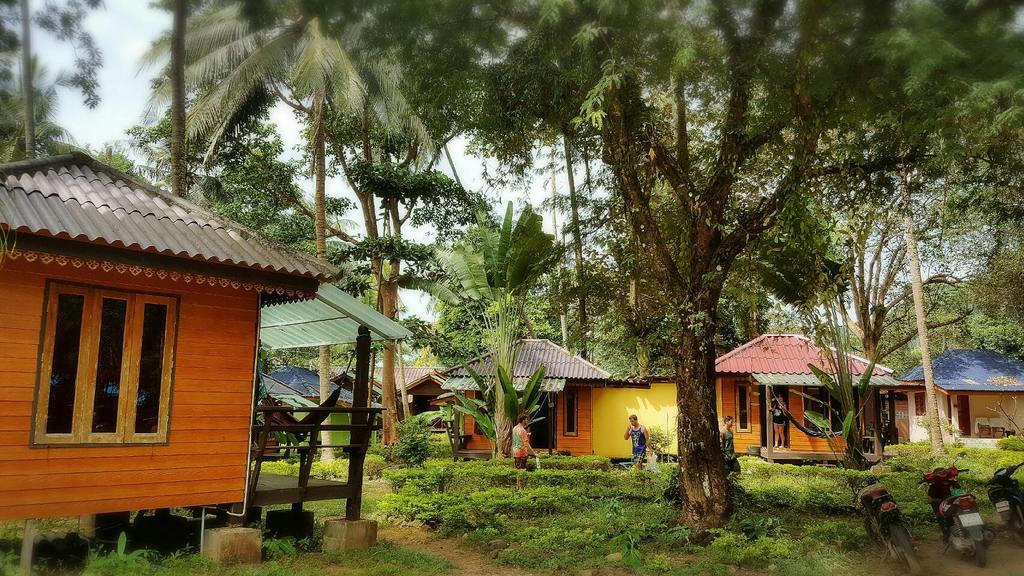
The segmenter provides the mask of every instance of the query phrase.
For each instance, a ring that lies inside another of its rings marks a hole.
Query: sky
[[[143,66],[143,57],[154,41],[172,27],[170,13],[153,8],[148,0],[106,0],[102,9],[93,12],[88,16],[84,26],[98,44],[104,60],[99,76],[100,103],[93,109],[86,108],[78,91],[63,89],[58,94],[56,123],[68,130],[76,145],[98,151],[110,144],[127,144],[126,130],[147,120],[150,90],[153,79],[160,71],[160,66]],[[455,139],[449,146],[455,168],[465,187],[486,192],[500,205],[508,201],[539,203],[550,196],[550,177],[540,173],[531,183],[508,190],[486,190],[483,175],[486,160],[467,154],[465,140]],[[33,33],[33,50],[52,78],[72,66],[74,54],[68,45],[60,43],[36,28]],[[271,111],[271,122],[277,126],[285,146],[284,158],[297,157],[296,149],[301,143],[300,125],[290,108],[281,103]],[[429,319],[435,317],[430,299],[424,294],[402,290],[403,316],[413,315]],[[340,178],[328,180],[327,195],[347,196],[351,193]],[[430,230],[413,230],[407,235],[417,241],[431,241]],[[298,183],[311,197],[313,187],[311,180],[303,180]],[[556,187],[561,191],[566,185],[563,175],[556,178]],[[438,168],[451,175],[450,166],[442,160]],[[545,229],[551,233],[551,218],[545,213]],[[32,5],[39,6],[42,2],[34,0]]]

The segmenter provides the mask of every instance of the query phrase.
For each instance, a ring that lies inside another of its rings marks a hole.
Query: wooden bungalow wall
[[[19,259],[6,261],[0,269],[0,519],[58,516],[242,501],[244,493],[259,298],[256,292],[116,273],[53,264],[29,263]],[[170,409],[169,441],[162,445],[70,447],[31,447],[31,437],[45,287],[47,279],[124,289],[180,295],[177,339]]]
[[[768,446],[762,443],[761,436],[761,387],[755,383],[749,386],[750,396],[750,432],[735,430],[735,446],[738,454],[746,454],[749,446]],[[719,420],[726,415],[732,415],[738,422],[737,399],[737,388],[739,384],[753,382],[748,375],[727,375],[717,377],[717,391],[720,402]],[[813,452],[832,453],[827,440],[806,435],[791,424],[788,426],[789,442],[789,450],[801,452]],[[804,412],[809,401],[796,392],[806,392],[803,388],[791,387],[788,398],[788,409],[793,418],[803,422]],[[770,414],[767,414],[767,442],[772,443]]]
[[[565,434],[564,417],[564,396],[561,392],[556,395],[556,422],[557,428],[555,450],[559,452],[568,451],[573,455],[588,455],[593,454],[592,413],[592,387],[584,385],[574,386],[578,394],[578,434],[571,436]],[[463,431],[472,435],[465,447],[476,450],[486,450],[491,448],[489,440],[485,437],[474,432],[474,423],[472,417],[465,415]],[[538,453],[543,451],[538,448]]]

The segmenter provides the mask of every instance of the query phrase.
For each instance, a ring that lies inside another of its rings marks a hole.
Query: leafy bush
[[[431,434],[429,445],[429,458],[434,459],[442,459],[449,460],[452,458],[452,454],[450,442],[445,434]]]
[[[341,458],[331,461],[314,461],[310,472],[312,477],[326,480],[345,481],[348,476],[349,459],[345,458]],[[298,476],[299,470],[298,462],[282,460],[264,462],[261,466],[261,473],[267,473],[294,476]],[[367,454],[364,460],[364,476],[371,479],[380,478],[385,470],[389,465],[382,456],[374,454]]]
[[[665,478],[657,473],[642,471],[633,471],[628,473],[600,471],[588,468],[580,469],[545,468],[543,464],[540,470],[528,473],[508,466],[499,466],[481,462],[465,463],[450,462],[442,465],[432,464],[424,469],[388,469],[383,475],[394,491],[399,492],[408,484],[423,492],[439,492],[466,493],[498,487],[516,487],[520,480],[528,487],[560,487],[585,489],[589,498],[618,497],[650,500],[659,498],[665,488]]]
[[[845,551],[859,550],[869,542],[862,523],[829,519],[824,519],[808,524],[802,539],[810,545],[816,547],[830,547]]]
[[[535,518],[556,513],[567,513],[583,506],[586,498],[577,492],[563,488],[545,487],[519,491],[503,488],[497,488],[460,495],[431,492],[424,493],[412,487],[399,493],[385,495],[377,507],[385,516],[402,520],[421,522],[447,530],[468,530],[499,526],[504,518]]]
[[[752,540],[741,534],[729,531],[721,531],[708,548],[709,553],[718,563],[750,567],[763,566],[769,562],[787,558],[793,558],[803,553],[802,546],[794,539],[765,536]]]
[[[664,428],[657,426],[652,426],[647,428],[648,436],[648,445],[655,453],[659,455],[668,453],[668,450],[671,445],[671,438]]]
[[[399,440],[394,446],[392,453],[397,460],[406,466],[415,467],[422,467],[429,455],[431,434],[430,425],[424,418],[414,416],[406,419],[398,424]]]
[[[1008,436],[1010,437],[1003,438],[997,441],[997,446],[1002,450],[1011,451],[1024,452],[1024,436]]]

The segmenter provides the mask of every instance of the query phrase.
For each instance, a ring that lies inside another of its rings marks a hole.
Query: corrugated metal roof
[[[831,371],[822,351],[811,339],[801,335],[789,335],[767,334],[753,340],[721,356],[716,360],[715,369],[717,373],[802,374],[813,375],[808,365],[813,365],[827,372]],[[870,362],[861,357],[850,355],[851,371],[855,374],[863,374]],[[873,371],[874,375],[890,375],[892,370],[884,366],[876,364]]]
[[[305,368],[293,366],[283,366],[271,372],[269,376],[272,381],[277,381],[282,385],[279,392],[286,393],[286,388],[305,397],[320,397],[319,376],[316,372]],[[353,399],[351,391],[343,389],[338,400],[351,405]],[[273,392],[272,383],[267,383],[268,391]],[[330,388],[332,393],[338,385],[331,383]]]
[[[935,385],[948,391],[1024,392],[1024,363],[1010,357],[988,350],[947,350],[932,360],[932,366]],[[923,367],[919,365],[908,370],[899,377],[900,382],[911,383],[924,383]]]
[[[791,386],[818,387],[823,386],[821,382],[816,376],[807,374],[752,373],[751,375],[758,383],[773,386]],[[887,375],[872,375],[869,384],[871,386],[891,387],[900,385],[895,379]],[[854,379],[854,384],[858,384],[858,380]]]
[[[260,235],[191,203],[136,180],[80,152],[70,154],[0,165],[0,223],[20,232],[78,240],[134,250],[257,269],[265,271],[327,279],[338,275],[337,269],[306,254],[274,243]]]
[[[471,376],[456,376],[449,379],[440,386],[443,390],[457,391],[478,390],[478,386]],[[541,390],[545,392],[560,392],[565,388],[566,378],[544,378],[540,385]],[[513,380],[515,389],[519,392],[525,390],[529,377],[518,377]]]
[[[395,340],[410,337],[411,333],[404,327],[334,286],[329,284],[321,284],[315,298],[310,300],[270,304],[262,307],[260,340],[262,345],[270,349],[279,349],[348,343],[356,342],[359,325],[365,325],[370,331],[372,338],[379,340]]]
[[[519,347],[513,371],[513,378],[531,376],[538,367],[545,366],[547,378],[563,378],[573,380],[605,381],[612,380],[610,373],[579,357],[571,354],[568,350],[546,339],[523,339],[518,342]],[[488,376],[492,374],[490,355],[487,354],[470,361],[469,365],[481,375]],[[444,372],[449,376],[469,376],[468,372],[462,365]]]

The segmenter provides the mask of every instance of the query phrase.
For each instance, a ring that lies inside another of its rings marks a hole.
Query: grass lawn
[[[93,556],[84,571],[88,574],[303,576],[307,574],[370,575],[409,574],[624,574],[723,575],[740,574],[831,575],[880,575],[901,573],[865,536],[859,512],[853,508],[851,487],[867,474],[824,467],[779,465],[744,457],[737,495],[737,513],[710,544],[695,545],[684,527],[673,526],[674,508],[662,495],[671,482],[671,467],[658,473],[617,471],[601,458],[554,458],[544,460],[541,470],[525,475],[525,487],[517,488],[518,473],[506,462],[453,463],[442,459],[429,460],[424,469],[385,469],[384,478],[367,481],[363,515],[377,519],[382,525],[380,545],[372,551],[334,555],[317,553],[318,542],[265,541],[266,563],[255,567],[216,568],[192,553],[160,558],[111,554]],[[940,464],[928,457],[926,447],[908,446],[889,462],[894,471],[884,479],[905,513],[930,574],[973,574],[971,567],[951,554],[942,555],[923,490],[916,485],[922,472]],[[968,450],[962,466],[973,471],[963,476],[965,487],[975,491],[985,505],[984,514],[994,520],[982,487],[996,467],[1022,461],[1024,452]],[[991,550],[993,574],[1024,575],[1024,548],[999,540]],[[0,566],[12,567],[20,523],[0,523]],[[344,514],[344,502],[309,502],[318,519]],[[45,530],[74,530],[76,520],[46,520]]]

